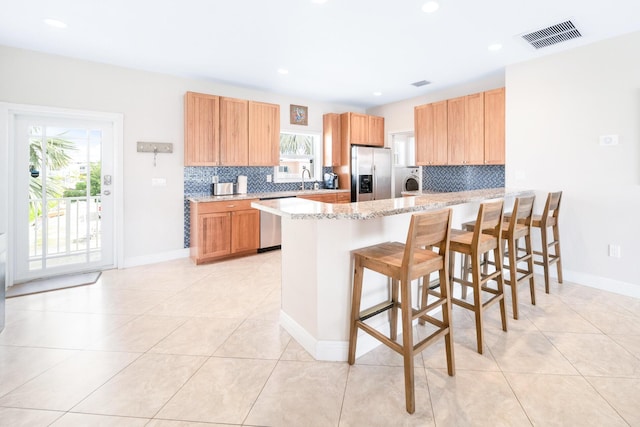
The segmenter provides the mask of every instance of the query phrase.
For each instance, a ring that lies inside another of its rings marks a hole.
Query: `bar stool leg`
[[[363,280],[363,267],[360,258],[356,256],[355,258],[354,275],[354,280],[352,294],[352,299],[351,318],[348,360],[348,364],[352,365],[355,363],[355,359],[357,336],[357,331],[356,322],[359,320],[362,290]]]
[[[554,250],[556,258],[557,256],[556,268],[557,266],[558,282],[563,283],[562,271],[561,256],[560,248],[559,231],[559,227],[557,223],[553,227],[553,233],[555,245]]]
[[[451,376],[455,375],[455,362],[453,340],[451,324],[451,297],[448,284],[448,275],[447,266],[445,265],[443,269],[439,271],[440,289],[441,294],[447,301],[445,305],[442,309],[443,322],[449,327],[449,331],[445,336],[445,346],[447,362],[448,375]]]
[[[496,278],[498,292],[502,296],[499,301],[501,315],[502,327],[503,331],[507,332],[507,324],[506,307],[504,295],[504,278],[502,274],[499,274]],[[495,261],[496,271],[503,272],[503,266],[502,255],[500,245],[493,250]]]
[[[548,231],[546,227],[541,227],[541,233],[542,255],[542,260],[544,272],[545,288],[545,293],[549,294],[550,287],[549,284],[549,258],[548,235]]]
[[[398,287],[399,285],[398,280],[392,279],[391,282],[391,299],[394,305],[390,311],[390,339],[395,341],[397,338],[397,330],[398,308]]]
[[[401,287],[400,291],[403,307],[401,311],[402,315],[403,352],[404,364],[406,407],[407,412],[411,414],[415,412],[414,377],[413,337],[412,320],[413,315],[411,301],[411,284],[404,276],[401,280]]]
[[[517,293],[518,287],[517,270],[517,262],[518,252],[517,254],[518,247],[516,239],[509,239],[507,244],[508,252],[509,263],[510,283],[512,299],[513,315],[514,319],[518,319],[518,306]]]
[[[472,253],[471,256],[473,284],[473,294],[475,310],[475,319],[477,339],[477,345],[478,353],[483,354],[483,317],[482,313],[483,309],[481,294],[481,274],[480,265],[481,267],[480,258],[477,254]]]
[[[532,305],[535,305],[535,294],[534,271],[534,266],[533,251],[530,233],[525,236],[525,246],[527,253],[529,256],[527,260],[528,270],[531,274],[529,280],[531,300]]]

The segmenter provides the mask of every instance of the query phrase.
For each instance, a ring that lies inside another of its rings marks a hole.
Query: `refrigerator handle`
[[[375,163],[372,167],[373,177],[373,186],[372,190],[373,200],[376,200],[376,197],[375,197],[377,189],[377,179],[376,168]]]

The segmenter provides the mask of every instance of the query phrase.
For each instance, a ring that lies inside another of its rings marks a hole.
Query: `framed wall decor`
[[[290,104],[290,124],[301,125],[308,126],[308,106],[303,106]]]

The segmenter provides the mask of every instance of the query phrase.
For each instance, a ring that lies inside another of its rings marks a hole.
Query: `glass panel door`
[[[40,117],[21,116],[16,119],[16,159],[18,163],[15,189],[17,237],[16,260],[16,282],[55,275],[96,269],[113,266],[113,187],[111,182],[113,133],[111,123]]]

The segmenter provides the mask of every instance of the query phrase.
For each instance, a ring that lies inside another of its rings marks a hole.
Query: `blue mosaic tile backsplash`
[[[505,181],[505,170],[504,165],[477,165],[475,166],[424,166],[422,170],[423,191],[443,192],[462,191],[489,188],[504,187]]]
[[[273,167],[184,167],[184,247],[188,249],[190,238],[190,213],[188,197],[210,195],[212,177],[217,174],[220,182],[237,182],[237,175],[247,175],[248,193],[265,192],[292,191],[299,189],[300,183],[282,183],[266,182],[266,175],[273,175]],[[488,188],[503,187],[505,182],[505,170],[503,165],[479,165],[475,166],[424,166],[422,170],[423,178],[423,191],[443,192],[460,191]],[[323,173],[333,172],[331,167],[323,167]]]
[[[184,167],[184,247],[189,248],[190,220],[190,213],[188,197],[195,196],[211,195],[211,189],[212,177],[216,175],[219,177],[219,182],[237,182],[237,176],[242,175],[247,176],[247,193],[266,192],[294,191],[299,189],[301,183],[282,183],[266,182],[267,175],[273,175],[274,172],[273,167],[233,167],[219,166],[217,167]],[[322,174],[332,172],[332,167],[324,167]],[[322,178],[318,181],[322,187]]]

